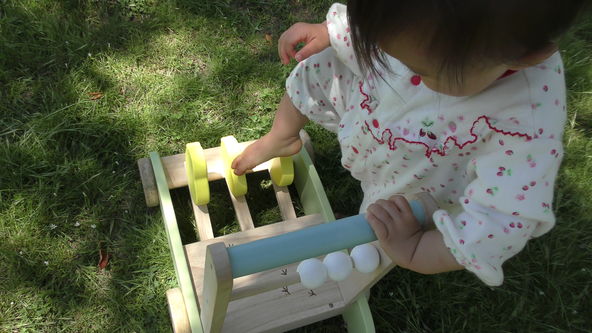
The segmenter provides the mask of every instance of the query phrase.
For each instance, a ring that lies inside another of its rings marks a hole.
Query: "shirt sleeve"
[[[354,53],[347,13],[347,8],[344,4],[336,3],[331,6],[326,17],[328,30],[330,38],[331,45],[335,50],[339,59],[357,76],[361,76],[361,71]]]
[[[529,239],[540,236],[550,230],[555,225],[555,218],[551,208],[552,203],[554,183],[563,153],[561,142],[551,139],[529,140],[519,137],[504,136],[505,145],[503,149],[481,155],[472,159],[467,168],[467,176],[471,180],[459,200],[462,209],[456,217],[443,209],[434,213],[434,220],[438,229],[442,234],[446,245],[459,263],[475,274],[488,285],[494,286],[501,285],[503,281],[502,263],[522,250]]]

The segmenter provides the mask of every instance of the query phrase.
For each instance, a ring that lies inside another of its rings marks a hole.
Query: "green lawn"
[[[159,210],[146,208],[135,161],[156,150],[164,156],[183,152],[185,143],[199,141],[206,147],[215,147],[222,136],[234,134],[240,142],[256,138],[268,131],[290,67],[280,65],[275,44],[280,33],[296,21],[321,21],[331,2],[319,0],[161,0],[0,0],[0,332],[146,332],[171,330],[164,291],[177,285]],[[506,277],[503,287],[489,288],[469,273],[457,272],[428,277],[396,268],[372,290],[371,306],[378,332],[592,332],[592,204],[592,16],[588,14],[562,43],[569,94],[569,119],[564,140],[568,151],[559,176],[555,206],[559,222],[553,232],[530,242],[523,252],[505,265]],[[310,125],[318,170],[334,210],[343,214],[355,214],[362,195],[357,185],[339,165],[339,150],[334,136],[316,126]],[[223,187],[216,185],[219,193],[210,208],[216,221],[225,221],[215,226],[217,233],[232,232],[236,224]],[[172,192],[184,230],[189,230],[191,216],[186,189]],[[299,331],[318,332],[343,332],[341,319],[333,319]],[[263,223],[278,219],[277,208],[261,203],[254,218]],[[104,271],[97,268],[101,249],[111,256]],[[186,235],[184,242],[195,242],[195,236]]]

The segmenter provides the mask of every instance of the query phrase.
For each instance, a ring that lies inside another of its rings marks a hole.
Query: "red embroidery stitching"
[[[365,109],[369,112],[367,113],[370,114],[373,112],[368,103],[370,100],[370,96],[363,91],[363,83],[364,82],[360,81],[359,86],[360,93],[366,98],[360,103],[360,107],[363,109]]]
[[[455,146],[462,150],[466,145],[474,143],[478,140],[478,136],[473,131],[478,122],[483,119],[486,123],[489,129],[501,134],[505,135],[525,137],[529,140],[533,138],[529,135],[524,133],[504,131],[504,130],[494,127],[490,122],[489,117],[482,115],[475,120],[472,125],[470,131],[470,135],[474,138],[461,144],[460,145],[455,137],[450,136],[444,141],[442,150],[435,148],[430,148],[426,143],[418,141],[413,141],[400,137],[396,137],[393,139],[391,130],[387,129],[383,131],[381,137],[379,138],[373,133],[370,126],[367,121],[364,122],[367,129],[375,140],[380,144],[385,144],[385,133],[388,137],[386,140],[390,150],[396,150],[395,142],[399,140],[411,144],[419,144],[426,147],[426,151],[425,156],[429,159],[433,152],[441,156],[446,156],[446,146],[449,140],[452,140]]]
[[[375,140],[380,144],[385,144],[385,134],[388,134],[387,142],[390,150],[396,150],[395,143],[398,140],[411,144],[420,144],[426,147],[425,157],[430,158],[433,152],[441,156],[447,156],[445,151],[448,140],[452,140],[455,146],[462,150],[466,145],[474,143],[479,139],[477,135],[473,133],[475,127],[480,120],[484,119],[489,129],[504,135],[526,137],[527,140],[532,140],[532,136],[524,133],[504,131],[493,126],[489,121],[489,117],[482,115],[475,120],[472,125],[470,130],[470,134],[473,138],[472,140],[459,144],[456,138],[450,136],[444,141],[442,150],[435,148],[430,149],[428,145],[423,142],[417,141],[413,141],[400,137],[392,138],[392,133],[390,129],[385,129],[382,133],[381,138],[376,137],[367,121],[364,121],[365,126]],[[363,82],[360,80],[359,87],[360,93],[365,97],[360,106],[363,109],[367,110],[369,115],[373,112],[368,103],[370,100],[370,96],[363,91]]]

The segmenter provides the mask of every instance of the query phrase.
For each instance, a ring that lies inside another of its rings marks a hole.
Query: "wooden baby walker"
[[[374,325],[367,299],[367,291],[394,266],[388,256],[376,245],[380,256],[379,267],[371,273],[361,273],[355,270],[342,281],[328,281],[313,290],[303,286],[296,270],[299,261],[349,249],[357,245],[376,241],[376,237],[362,214],[336,221],[319,178],[306,148],[294,156],[277,158],[259,165],[249,172],[269,171],[283,221],[255,228],[245,197],[247,188],[245,175],[235,176],[229,164],[251,142],[239,143],[231,135],[221,139],[221,147],[203,149],[199,143],[188,143],[184,154],[162,157],[156,152],[138,161],[147,205],[151,207],[160,206],[179,287],[167,291],[168,306],[174,332],[229,332],[234,333],[257,332],[283,332],[338,315],[342,315],[349,332],[374,332]],[[241,231],[236,233],[214,237],[207,206],[210,195],[208,182],[225,178]],[[183,245],[181,239],[169,190],[189,186],[197,233],[201,241]],[[422,193],[409,200],[419,222],[427,223],[437,206],[430,196]],[[293,184],[296,189],[305,215],[297,218],[287,186]],[[311,147],[304,132],[304,147]]]

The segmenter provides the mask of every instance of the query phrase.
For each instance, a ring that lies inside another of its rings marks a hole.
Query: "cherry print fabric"
[[[439,202],[442,208],[434,214],[437,229],[443,234],[445,243],[458,262],[490,286],[503,283],[502,263],[520,251],[530,238],[540,236],[554,227],[555,219],[552,211],[553,185],[564,152],[561,142],[565,120],[565,88],[560,55],[556,54],[541,64],[499,79],[478,95],[467,97],[451,97],[434,92],[423,85],[420,77],[394,58],[385,55],[391,70],[379,69],[380,77],[362,74],[353,53],[345,6],[335,3],[326,16],[332,47],[299,63],[286,82],[287,92],[293,103],[306,117],[337,134],[342,154],[341,163],[361,184],[365,196],[359,211],[364,212],[371,203],[398,193],[430,192]]]

